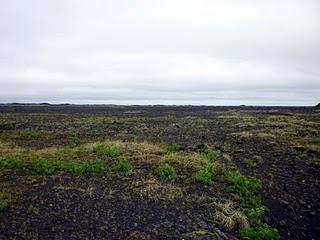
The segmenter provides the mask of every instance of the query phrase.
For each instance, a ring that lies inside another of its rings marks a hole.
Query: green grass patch
[[[81,141],[79,137],[75,135],[71,135],[71,138],[70,136],[68,146],[72,148],[79,146],[81,143]]]
[[[212,150],[210,150],[206,152],[204,156],[206,160],[207,159],[209,161],[213,161],[217,159],[219,155],[219,152]]]
[[[204,184],[210,186],[213,184],[214,169],[214,165],[211,163],[207,163],[206,165],[199,170],[196,174],[195,178],[196,182]]]
[[[39,158],[34,158],[36,159],[33,159],[29,167],[29,169],[35,172],[40,175],[50,175],[60,170],[60,165],[58,161],[54,160],[43,159]]]
[[[268,208],[264,206],[259,196],[249,196],[251,197],[246,197],[241,199],[241,206],[244,212],[248,218],[250,223],[253,225],[257,226],[262,224],[262,219],[264,215],[268,210]]]
[[[122,160],[115,162],[112,167],[112,171],[116,172],[120,172],[127,173],[132,171],[133,169],[133,167],[129,161],[125,160]]]
[[[174,180],[176,177],[176,172],[173,166],[169,165],[168,163],[164,163],[159,166],[156,171],[156,174],[160,179],[168,181]]]
[[[0,193],[0,211],[1,211],[7,207],[8,206],[11,199],[10,195],[6,193]]]
[[[40,158],[36,157],[30,162],[24,162],[20,160],[11,158],[5,159],[0,159],[0,169],[6,170],[27,169],[32,171],[40,175],[51,175],[59,171],[63,172],[78,173],[99,173],[103,172],[107,170],[105,163],[99,159],[94,161],[88,162],[82,162],[62,161],[47,159]]]
[[[109,157],[117,157],[121,155],[121,151],[119,147],[115,145],[111,146],[107,146],[101,143],[100,143],[93,145],[91,149],[91,152],[102,156]]]
[[[168,154],[174,154],[179,151],[180,147],[178,144],[169,144],[165,146],[165,153]]]
[[[280,237],[278,231],[275,229],[266,224],[264,224],[260,226],[255,228],[250,227],[241,229],[239,232],[239,235],[241,239],[246,240],[276,240],[280,239]]]
[[[27,136],[31,138],[32,139],[39,139],[41,137],[41,133],[34,130],[30,130],[32,131],[27,132]]]
[[[6,169],[13,170],[22,169],[26,167],[26,163],[18,159],[10,158],[4,158],[0,159],[0,171],[1,169],[8,170]]]
[[[319,145],[320,145],[320,137],[318,137],[314,139],[313,142],[314,144]]]
[[[253,177],[249,177],[242,175],[238,170],[234,170],[232,171],[228,171],[225,175],[226,179],[230,185],[227,189],[227,191],[233,193],[237,194],[242,197],[252,196],[253,195],[262,187],[261,182],[257,179]]]

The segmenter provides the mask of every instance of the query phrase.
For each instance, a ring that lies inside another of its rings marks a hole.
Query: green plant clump
[[[74,173],[100,173],[106,171],[107,169],[104,162],[100,160],[96,160],[92,162],[81,162],[61,161],[53,160],[49,159],[35,158],[30,162],[26,163],[16,159],[0,159],[0,169],[7,169],[11,170],[18,169],[28,169],[40,175],[51,175],[55,173],[60,171]]]
[[[248,218],[251,224],[257,226],[261,224],[262,224],[262,218],[264,214],[268,211],[268,208],[263,205],[260,197],[258,196],[249,196],[251,197],[246,197],[241,199],[241,208],[242,206],[244,212]]]
[[[121,155],[121,152],[119,147],[117,146],[107,146],[101,143],[99,144],[97,144],[92,147],[92,153],[95,153],[103,156],[110,157],[117,157]]]
[[[33,171],[40,175],[50,175],[60,170],[60,165],[58,161],[52,160],[43,159],[39,158],[34,158],[36,159],[33,159],[30,166],[28,167]]]
[[[195,177],[196,182],[198,182],[206,185],[211,186],[213,183],[214,167],[212,163],[207,163],[205,166],[198,171]]]
[[[26,167],[26,164],[22,161],[18,159],[4,158],[5,159],[0,159],[0,169],[9,169],[11,170],[22,169]]]
[[[316,137],[318,138],[315,138],[313,142],[314,142],[314,144],[320,145],[320,137]]]
[[[205,153],[205,158],[209,161],[213,161],[217,159],[219,155],[219,152],[212,150],[210,150]]]
[[[118,172],[122,172],[127,173],[132,171],[133,169],[133,165],[132,167],[131,163],[126,160],[120,160],[113,164],[112,169],[113,171]]]
[[[226,173],[226,178],[230,185],[227,189],[227,191],[233,193],[237,194],[242,197],[245,197],[254,195],[257,191],[257,190],[261,189],[261,182],[257,179],[253,177],[248,177],[243,175],[237,170],[235,171],[230,171]]]
[[[168,144],[167,146],[166,144],[165,150],[166,154],[173,154],[179,151],[180,147],[178,144]]]
[[[249,228],[244,228],[239,231],[239,235],[241,239],[246,240],[276,240],[280,239],[280,237],[278,231],[275,229],[266,224],[263,224],[256,228],[248,227]]]
[[[68,146],[72,148],[79,146],[81,143],[81,141],[78,136],[74,135],[72,135],[69,140],[69,142]]]
[[[0,193],[0,211],[1,211],[6,208],[9,204],[10,200],[10,195],[6,193]]]
[[[156,175],[163,180],[168,180],[166,181],[174,180],[176,177],[176,172],[174,168],[175,167],[173,167],[167,163],[163,164],[162,164],[157,168]]]
[[[28,132],[28,136],[33,139],[39,139],[41,135],[40,132],[34,131],[36,130],[30,130],[32,131]]]

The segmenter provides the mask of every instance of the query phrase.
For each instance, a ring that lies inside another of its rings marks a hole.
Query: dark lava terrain
[[[233,216],[240,215],[243,210],[239,204],[239,197],[226,191],[229,183],[225,179],[225,172],[231,169],[238,169],[244,176],[252,176],[261,181],[262,186],[258,193],[267,209],[262,221],[278,231],[281,239],[320,239],[320,110],[310,107],[245,107],[167,106],[62,105],[25,105],[0,105],[0,192],[11,195],[0,213],[0,239],[241,239],[238,229],[251,223],[250,219],[241,221]],[[62,161],[72,161],[76,163],[100,160],[111,170],[118,160],[128,160],[133,167],[129,174],[96,170],[80,173],[50,166],[53,172],[36,172],[38,168],[27,167],[35,158]],[[201,184],[194,180],[195,172],[204,164],[203,155],[212,151],[218,154],[214,162],[216,169],[212,184]],[[169,163],[175,168],[177,177],[172,181],[163,181],[156,176],[157,167],[161,162]],[[106,144],[111,153],[101,155],[97,149],[100,143]],[[119,153],[113,153],[114,147],[120,148]],[[20,166],[17,161],[25,162]]]

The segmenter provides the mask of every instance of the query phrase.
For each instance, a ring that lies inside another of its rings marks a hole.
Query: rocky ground
[[[2,203],[6,203],[0,212],[0,239],[234,239],[243,238],[240,233],[242,229],[250,226],[257,229],[256,225],[247,209],[243,207],[241,194],[228,191],[231,183],[225,178],[228,172],[237,169],[245,176],[254,177],[261,182],[261,188],[254,194],[261,196],[263,205],[268,208],[259,220],[278,231],[282,239],[318,239],[320,235],[319,217],[320,213],[319,193],[320,187],[320,112],[314,107],[254,107],[156,106],[68,105],[13,105],[0,105],[0,194],[9,194],[7,198],[3,197]],[[77,165],[87,162],[93,165],[98,158],[104,167],[78,172],[51,162],[44,166],[53,170],[44,174],[34,164],[34,159],[70,162]],[[197,173],[208,164],[208,153],[216,155],[209,161],[215,169],[209,184],[197,180]],[[176,178],[169,180],[160,178],[157,169],[163,163],[169,163],[176,171]],[[128,161],[131,167],[130,171],[108,171],[120,160]],[[101,148],[109,151],[99,152]]]

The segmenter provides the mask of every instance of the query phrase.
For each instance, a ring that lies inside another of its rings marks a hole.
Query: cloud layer
[[[197,0],[139,0],[135,1],[125,0],[110,1],[86,0],[59,0],[55,1],[37,0],[1,0],[0,5],[0,102],[22,101],[33,102],[111,103],[130,104],[196,104],[311,105],[320,100],[320,8],[320,3],[316,0],[227,1]]]

